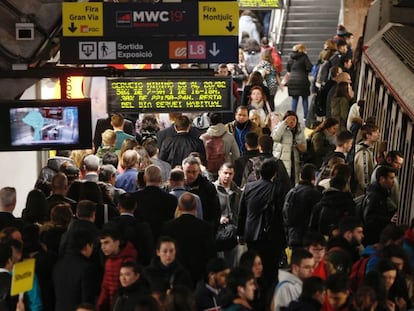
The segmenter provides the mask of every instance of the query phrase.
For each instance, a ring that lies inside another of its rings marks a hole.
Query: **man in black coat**
[[[275,159],[267,159],[263,161],[260,170],[260,180],[247,183],[240,202],[238,228],[237,232],[240,240],[247,242],[248,248],[258,252],[263,262],[265,290],[269,289],[275,283],[278,272],[278,267],[282,251],[286,246],[285,233],[284,233],[280,200],[281,200],[277,185],[279,182],[277,178],[278,165]]]
[[[186,187],[188,191],[195,194],[199,196],[202,204],[203,214],[203,219],[209,223],[212,227],[215,232],[219,224],[221,213],[219,198],[215,187],[207,178],[201,175],[201,164],[199,159],[191,156],[184,159],[182,164],[186,182]]]
[[[136,209],[136,202],[131,193],[123,193],[119,198],[118,209],[120,213],[120,216],[113,219],[106,226],[114,225],[122,234],[123,240],[131,242],[134,246],[138,253],[138,260],[141,265],[146,266],[148,265],[155,254],[155,248],[151,228],[148,223],[139,221],[135,218],[134,213]]]
[[[338,225],[339,235],[330,239],[327,244],[328,251],[333,248],[342,250],[348,254],[352,262],[355,262],[360,259],[360,252],[359,252],[362,241],[364,237],[364,230],[362,222],[356,217],[348,216],[350,217],[345,217],[340,221]]]
[[[88,231],[76,231],[71,237],[69,243],[69,250],[62,259],[59,260],[54,267],[53,276],[56,298],[55,310],[59,310],[66,311],[75,310],[78,305],[82,303],[87,303],[94,304],[99,291],[99,276],[96,267],[88,258],[92,255],[94,242],[92,234]]]
[[[394,204],[390,202],[390,192],[393,186],[396,173],[394,168],[386,166],[380,166],[376,171],[376,182],[370,184],[367,189],[367,193],[362,203],[361,212],[361,216],[364,224],[364,228],[366,233],[364,243],[366,245],[374,244],[379,241],[379,237],[382,229],[392,222],[397,222],[396,215],[397,211]]]
[[[315,205],[312,212],[310,222],[310,228],[321,233],[326,236],[330,236],[333,230],[337,228],[339,222],[343,217],[356,215],[356,206],[351,194],[347,189],[347,181],[344,176],[337,175],[331,178],[329,188],[323,192],[321,200],[317,203]]]
[[[312,164],[305,164],[301,170],[299,183],[289,191],[285,198],[283,209],[283,218],[288,240],[288,245],[291,247],[301,247],[304,236],[308,229],[310,219],[313,208],[316,203],[320,201],[322,195],[320,191],[318,191],[314,184],[315,180],[316,167]]]
[[[0,189],[0,230],[1,230],[7,227],[15,227],[21,231],[23,227],[23,223],[21,219],[14,217],[13,212],[15,208],[16,204],[16,189],[12,187],[5,187]]]
[[[184,158],[185,158],[192,152],[198,152],[202,161],[205,161],[206,156],[205,149],[203,141],[198,138],[193,137],[189,132],[191,127],[189,118],[186,116],[179,116],[176,120],[174,126],[177,133],[173,136],[167,137],[163,142],[161,146],[158,158],[169,163],[171,166],[173,168],[180,165]]]
[[[186,191],[180,196],[178,204],[179,211],[181,215],[177,218],[166,223],[163,230],[163,235],[171,237],[177,241],[177,259],[189,272],[194,284],[204,276],[206,266],[209,260],[216,255],[215,246],[215,242],[212,227],[206,222],[195,217],[196,213],[197,203],[194,195]]]
[[[241,185],[244,169],[250,158],[254,157],[259,156],[258,137],[257,133],[253,132],[250,132],[246,134],[245,139],[245,144],[247,151],[243,153],[244,154],[237,159],[236,160],[234,164],[235,170],[235,174],[234,181],[238,186],[242,186]]]
[[[156,133],[157,141],[158,148],[161,149],[162,143],[169,137],[175,136],[177,132],[174,124],[172,124],[172,125],[164,129],[159,131]],[[189,133],[192,137],[197,138],[201,135],[200,130],[194,126],[190,126]],[[173,123],[177,117],[181,115],[182,114],[170,113],[170,121],[172,119]]]
[[[131,193],[137,203],[137,207],[134,213],[136,218],[140,221],[145,221],[150,225],[153,237],[153,241],[157,241],[160,235],[161,229],[164,223],[174,218],[174,214],[177,206],[177,198],[174,196],[162,190],[160,187],[162,180],[162,174],[160,168],[154,165],[150,165],[145,169],[144,176],[145,183],[146,185],[144,189]]]

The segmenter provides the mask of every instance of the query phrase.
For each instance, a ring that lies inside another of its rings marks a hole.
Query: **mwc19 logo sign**
[[[206,59],[206,41],[169,41],[169,59]]]

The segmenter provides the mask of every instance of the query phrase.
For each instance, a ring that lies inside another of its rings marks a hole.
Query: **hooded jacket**
[[[273,307],[272,311],[280,311],[282,307],[288,307],[289,303],[299,298],[302,291],[302,287],[303,283],[297,276],[289,272],[283,270],[279,270],[278,275],[279,282],[275,289],[273,297],[272,305]]]
[[[308,76],[309,73],[312,69],[312,65],[306,53],[300,52],[294,52],[290,54],[287,66],[287,71],[289,72],[288,89],[289,96],[310,96],[310,84]]]
[[[212,125],[208,128],[206,133],[201,135],[200,138],[205,144],[208,136],[218,137],[222,137],[224,144],[224,152],[226,156],[226,162],[234,163],[235,160],[240,157],[240,152],[235,139],[234,136],[227,132],[225,125],[223,123],[219,123],[215,125]]]

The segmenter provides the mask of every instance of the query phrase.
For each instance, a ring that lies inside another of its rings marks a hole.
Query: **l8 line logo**
[[[206,41],[169,41],[169,59],[206,59]]]
[[[160,25],[160,23],[179,23],[183,21],[186,11],[182,10],[165,10],[161,11],[155,10],[146,10],[142,11],[116,11],[116,27],[155,27]]]

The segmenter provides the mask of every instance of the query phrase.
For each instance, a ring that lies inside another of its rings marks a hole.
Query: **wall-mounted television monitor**
[[[0,101],[0,150],[5,151],[29,151],[56,149],[86,149],[91,148],[92,143],[91,114],[91,103],[89,99],[69,100],[35,100],[13,101]]]

